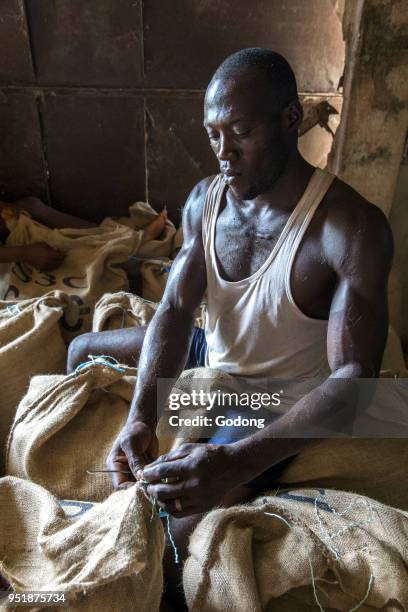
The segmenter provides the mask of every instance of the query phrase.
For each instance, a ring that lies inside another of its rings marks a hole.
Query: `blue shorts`
[[[194,327],[193,336],[188,359],[185,368],[188,369],[201,367],[205,367],[205,363],[207,350],[207,346],[204,329]]]

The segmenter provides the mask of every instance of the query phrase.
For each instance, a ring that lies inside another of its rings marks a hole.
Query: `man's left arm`
[[[328,246],[326,255],[337,275],[337,282],[331,304],[327,336],[327,353],[331,374],[325,381],[301,399],[283,416],[262,431],[235,444],[236,450],[240,449],[245,455],[244,465],[249,465],[249,471],[262,471],[299,451],[316,438],[349,433],[356,416],[368,406],[376,384],[364,384],[358,380],[378,378],[388,331],[388,308],[387,287],[393,252],[392,234],[386,219],[379,209],[368,205],[365,214],[359,214],[353,230],[346,233],[347,224],[344,220],[332,229],[331,236],[337,233],[337,240],[333,240]]]

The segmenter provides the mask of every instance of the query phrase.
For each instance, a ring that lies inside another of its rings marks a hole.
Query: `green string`
[[[152,510],[151,521],[156,517],[166,519],[166,528],[170,544],[172,547],[174,556],[174,560],[177,565],[180,561],[176,544],[172,533],[170,521],[171,515],[159,507],[156,499],[148,495],[147,491],[147,487],[150,483],[147,481],[139,480],[138,483],[144,491],[147,497],[152,505]]]

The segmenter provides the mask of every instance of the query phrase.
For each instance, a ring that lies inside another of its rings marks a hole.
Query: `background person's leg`
[[[67,363],[67,372],[68,374],[75,370],[78,365],[88,360],[88,355],[108,355],[115,358],[121,363],[133,367],[137,366],[147,327],[141,326],[108,331],[82,334],[74,339],[69,345]],[[203,352],[202,344],[205,343],[203,330],[194,327],[193,337],[186,368],[200,367],[202,363],[197,361],[197,354],[201,359]]]
[[[133,327],[117,330],[82,334],[73,340],[69,346],[67,364],[67,374],[73,372],[79,364],[88,361],[88,355],[108,355],[116,359],[121,363],[133,367],[137,366],[147,327]]]

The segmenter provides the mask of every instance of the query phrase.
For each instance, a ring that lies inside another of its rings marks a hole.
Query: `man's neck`
[[[316,169],[310,164],[297,152],[289,159],[282,173],[274,183],[270,189],[250,201],[258,207],[263,207],[267,206],[282,210],[291,209],[294,207],[304,192],[310,179]]]

